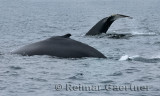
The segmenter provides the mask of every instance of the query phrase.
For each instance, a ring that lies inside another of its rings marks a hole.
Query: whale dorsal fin
[[[68,38],[72,35],[69,33],[64,35],[61,37]]]

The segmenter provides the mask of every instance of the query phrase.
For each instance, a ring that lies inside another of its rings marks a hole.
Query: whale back
[[[87,57],[91,57],[106,58],[103,54],[94,48],[88,45],[72,39],[68,37],[72,36],[68,34],[67,34],[63,36],[55,36],[45,40],[30,44],[23,47],[19,49],[12,52],[14,54],[20,54],[25,56],[28,55],[26,56],[39,55],[47,55],[59,57],[66,58],[78,58]]]

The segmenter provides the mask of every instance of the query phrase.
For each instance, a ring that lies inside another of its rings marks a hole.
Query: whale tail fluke
[[[116,15],[112,15],[108,17],[104,18],[101,20],[90,29],[86,34],[87,35],[97,35],[102,33],[106,33],[111,25],[114,21],[120,18],[126,18],[126,17],[130,19],[132,19],[132,17],[120,14],[114,14]]]
[[[116,15],[112,15],[109,17],[113,18],[114,21],[120,18],[126,18],[126,17],[130,19],[134,19],[132,17],[120,14],[114,14]]]

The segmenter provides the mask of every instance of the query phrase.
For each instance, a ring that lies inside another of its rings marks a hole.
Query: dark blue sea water
[[[77,96],[160,96],[160,43],[160,15],[159,8],[160,0],[78,0],[6,0],[0,0],[0,96]],[[11,55],[9,52],[30,43],[46,39],[52,36],[65,35],[63,34],[70,33],[72,34],[71,38],[87,44],[95,48],[104,54],[108,59],[91,58],[79,59],[63,59],[53,58],[49,56],[33,56],[29,57],[27,56]],[[115,21],[108,31],[108,33],[123,34],[129,34],[128,37],[119,39],[109,38],[104,34],[97,36],[84,36],[87,31],[96,23],[103,18],[117,13],[131,16],[134,19],[120,19]],[[93,87],[94,90],[88,89],[82,90],[82,87],[89,88]],[[141,86],[143,90],[138,90]]]

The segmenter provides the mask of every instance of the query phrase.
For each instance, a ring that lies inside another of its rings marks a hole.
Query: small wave
[[[128,33],[124,34],[109,34],[105,35],[109,38],[116,39],[128,39],[134,35],[130,34],[126,34]]]
[[[147,58],[136,55],[134,56],[123,55],[125,56],[123,56],[118,60],[121,61],[128,61],[126,60],[130,61],[134,60],[132,61],[137,61],[147,63],[156,63],[160,62],[160,58],[158,57]]]
[[[120,61],[124,61],[129,59],[129,56],[127,55],[122,56],[119,60]]]
[[[17,77],[21,75],[17,72],[11,72],[13,73],[9,72],[11,73],[9,76]]]
[[[146,33],[146,32],[133,31],[130,33],[134,36],[154,36],[159,35],[157,33],[149,32]]]
[[[149,32],[148,33],[135,31],[131,31],[131,33],[117,34],[118,33],[106,34],[105,36],[109,37],[107,38],[116,39],[128,39],[132,37],[139,36],[157,36],[158,34],[157,33]],[[104,37],[104,35],[100,35],[102,36],[100,37]]]
[[[141,79],[137,79],[134,81],[143,81],[141,82],[145,81],[149,81],[153,80],[153,77],[148,76],[144,76],[144,77],[139,78]]]
[[[122,76],[123,74],[123,73],[119,71],[117,72],[116,72],[112,74],[108,75],[109,76]]]
[[[83,75],[83,73],[77,73],[75,76],[69,77],[69,79],[76,80],[84,80]]]
[[[135,36],[155,36],[159,35],[156,33],[152,33],[154,32],[147,33],[135,31],[131,31],[130,33],[120,33],[122,34],[118,33],[106,33],[105,35],[105,33],[98,35],[94,36],[90,36],[90,37],[99,38],[104,38],[107,37],[105,38],[116,39],[128,39]]]
[[[0,56],[5,54],[1,52],[0,51]]]
[[[139,70],[135,68],[128,68],[130,69],[125,69],[125,72],[128,73],[140,72],[142,70]]]
[[[160,45],[160,44],[159,40],[158,42],[154,42],[155,45]]]
[[[101,81],[100,83],[107,84],[110,83],[108,84],[112,84],[116,82],[111,80],[105,80],[107,81]]]
[[[113,39],[128,39],[133,36],[132,34],[128,33],[123,34],[113,33],[107,34],[109,33],[105,34],[97,35],[96,38],[104,38],[105,37]]]
[[[0,87],[0,90],[4,90],[8,87]]]
[[[19,70],[23,68],[16,66],[15,66],[10,66],[9,68],[13,70]]]
[[[47,81],[46,79],[38,78],[27,78],[34,81],[44,82],[48,82]]]

